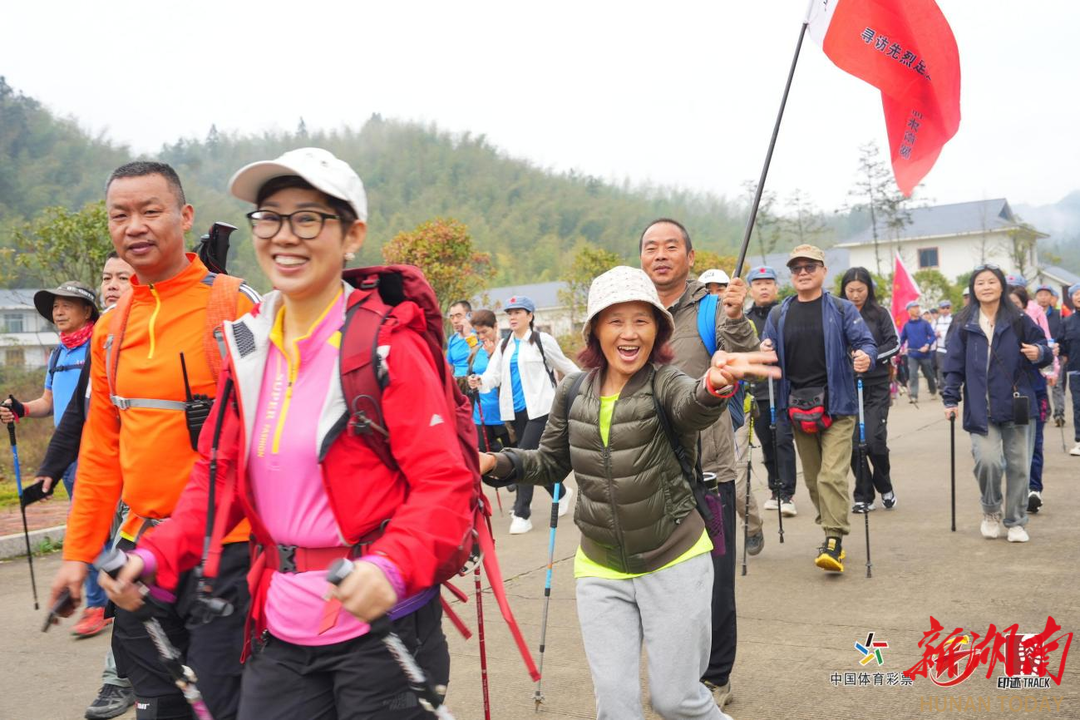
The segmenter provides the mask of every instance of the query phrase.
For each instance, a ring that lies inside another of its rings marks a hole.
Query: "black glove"
[[[27,412],[25,406],[12,395],[9,394],[9,399],[2,404],[7,407],[8,407],[15,416],[17,421],[26,416]]]

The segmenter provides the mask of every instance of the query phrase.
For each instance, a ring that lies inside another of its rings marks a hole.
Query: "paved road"
[[[982,539],[977,529],[981,518],[967,436],[957,430],[957,533],[949,532],[949,428],[936,404],[925,402],[920,410],[906,404],[896,407],[891,424],[895,482],[900,501],[896,511],[871,513],[873,579],[866,579],[863,525],[857,516],[847,545],[848,569],[842,576],[827,576],[811,564],[820,538],[802,482],[796,498],[801,515],[785,522],[786,542],[778,545],[775,516],[766,518],[767,543],[763,554],[750,560],[748,576],[738,578],[739,653],[733,679],[736,700],[727,708],[734,718],[913,718],[935,716],[1080,718],[1080,679],[1075,648],[1060,685],[1038,690],[998,690],[984,668],[958,687],[945,690],[920,677],[912,686],[833,687],[832,673],[897,672],[911,667],[922,657],[918,644],[934,615],[948,630],[960,626],[982,633],[993,623],[1000,629],[1018,623],[1022,631],[1041,632],[1049,613],[1068,631],[1080,630],[1080,523],[1080,459],[1063,454],[1057,429],[1047,429],[1046,509],[1030,521],[1031,542],[1023,546]],[[96,691],[106,637],[76,642],[59,627],[45,636],[39,632],[41,613],[32,612],[25,562],[0,563],[0,719],[78,719]],[[571,575],[577,532],[569,523],[560,530],[545,663],[544,718],[593,718],[592,690],[578,630]],[[506,536],[507,520],[497,520],[499,551],[511,599],[530,644],[535,647],[539,634],[547,532],[538,526],[530,535]],[[484,594],[493,718],[507,720],[533,717],[533,691],[490,594]],[[454,667],[449,702],[459,720],[482,719],[477,643],[462,641],[448,624]],[[880,666],[861,667],[854,645],[871,633],[889,643]],[[990,712],[934,712],[948,700],[989,704]],[[54,556],[38,561],[39,583],[44,586],[59,560]],[[539,492],[534,507],[537,518],[543,518],[546,494]],[[472,602],[461,610],[471,627],[476,625]],[[766,492],[759,475],[754,486],[759,498]],[[472,593],[471,578],[460,586]]]

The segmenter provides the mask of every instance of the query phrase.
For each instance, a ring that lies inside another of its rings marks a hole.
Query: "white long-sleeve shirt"
[[[553,385],[539,349],[531,340],[532,330],[520,341],[517,362],[529,420],[548,415],[555,396]],[[486,392],[499,387],[500,418],[505,422],[512,422],[515,417],[510,365],[514,349],[514,336],[511,336],[503,353],[503,342],[498,343],[494,354],[481,378],[481,391]],[[565,375],[576,372],[579,368],[565,356],[555,339],[547,333],[539,332],[538,337],[551,369]]]

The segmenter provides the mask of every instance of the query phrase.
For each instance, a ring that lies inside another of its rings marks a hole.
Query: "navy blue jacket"
[[[961,401],[961,386],[963,386],[963,427],[966,432],[987,435],[988,423],[1001,424],[1013,421],[1013,389],[1029,398],[1029,419],[1034,417],[1037,407],[1030,368],[1051,365],[1053,357],[1042,329],[1023,312],[1019,321],[1024,344],[1039,345],[1041,352],[1038,362],[1032,363],[1020,353],[1021,340],[1014,331],[1013,322],[995,321],[992,355],[989,350],[986,335],[979,326],[977,309],[963,324],[948,335],[946,356],[943,370],[945,385],[941,393],[945,407],[954,407]]]
[[[853,416],[858,414],[858,402],[855,387],[855,375],[850,354],[854,350],[861,350],[870,357],[872,369],[877,355],[877,347],[872,334],[853,303],[833,296],[825,290],[822,304],[823,320],[822,324],[825,344],[828,385],[828,413],[834,416]],[[786,411],[790,391],[787,376],[783,336],[785,318],[792,303],[798,299],[795,295],[784,299],[777,311],[770,312],[762,339],[770,340],[776,350],[783,375],[778,384],[777,407],[779,411]]]
[[[908,353],[909,357],[920,359],[929,357],[937,338],[932,325],[921,317],[914,320],[908,320],[901,329],[900,340],[901,344],[907,341]],[[924,346],[929,346],[927,351],[919,351]]]
[[[1075,312],[1068,317],[1062,319],[1061,335],[1058,339],[1061,356],[1067,356],[1068,360],[1066,367],[1067,372],[1080,372],[1080,312]],[[1070,378],[1070,382],[1080,382],[1080,379]]]

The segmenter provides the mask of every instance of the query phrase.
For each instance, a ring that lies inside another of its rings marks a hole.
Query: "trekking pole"
[[[443,702],[440,691],[429,678],[398,635],[393,630],[389,617],[384,615],[369,622],[370,632],[383,643],[404,674],[410,689],[416,696],[422,707],[441,720],[454,720],[454,716]],[[327,581],[337,586],[352,572],[354,565],[352,561],[345,559],[338,559],[328,568]]]
[[[19,500],[21,516],[30,574],[35,611],[39,609],[39,604],[36,586],[36,580],[33,563],[33,555],[30,543],[25,507],[22,502],[23,490],[21,479],[21,471],[14,422],[7,424],[11,449],[13,456],[13,466]],[[13,402],[13,396],[9,396]]]
[[[859,409],[858,419],[859,439],[858,453],[859,459],[859,470],[857,482],[865,488],[866,458],[865,423],[863,399],[863,382],[862,373],[857,373],[857,385]],[[869,511],[865,511],[864,520],[867,555],[867,578],[872,578],[872,569],[870,544],[869,517]]]
[[[153,617],[147,596],[149,590],[139,582],[138,587],[146,600],[140,609],[131,614],[140,620],[157,651],[162,664],[175,684],[181,691],[198,720],[214,720],[212,715],[196,685],[197,677],[191,668],[183,663],[180,651],[172,644],[157,618]],[[95,569],[102,571],[115,579],[127,561],[127,555],[117,547],[103,552],[94,564]]]
[[[487,428],[484,417],[479,391],[473,390],[473,401],[478,410],[485,452],[490,453],[490,446],[487,434]],[[498,486],[495,489],[498,507],[500,511],[500,516],[504,516],[501,498]]]
[[[554,489],[551,513],[549,540],[549,557],[546,572],[539,652],[539,669],[540,676],[537,680],[536,689],[534,693],[535,711],[539,712],[540,706],[544,701],[542,690],[543,662],[545,649],[547,624],[550,600],[554,558],[556,533],[558,522],[558,504],[562,488],[562,483],[555,483]]]
[[[747,467],[746,496],[744,502],[744,540],[741,576],[746,576],[747,572],[747,547],[749,536],[749,504],[751,489],[752,446],[753,428],[753,413],[747,413],[748,417],[747,448]]]
[[[474,569],[478,630],[478,634],[481,670],[482,690],[485,720],[490,720],[491,716],[490,711],[489,683],[486,650],[485,630],[483,617],[482,602],[481,567],[478,561]]]
[[[951,531],[956,532],[956,480],[955,467],[956,463],[955,446],[955,413],[950,418],[950,448],[951,482]]]
[[[784,539],[782,504],[782,493],[778,491],[781,486],[780,467],[778,447],[776,411],[774,393],[773,379],[770,377],[768,381],[770,416],[770,431],[774,454],[774,472],[778,489],[777,496],[777,507],[779,526],[779,542],[783,545]]]

